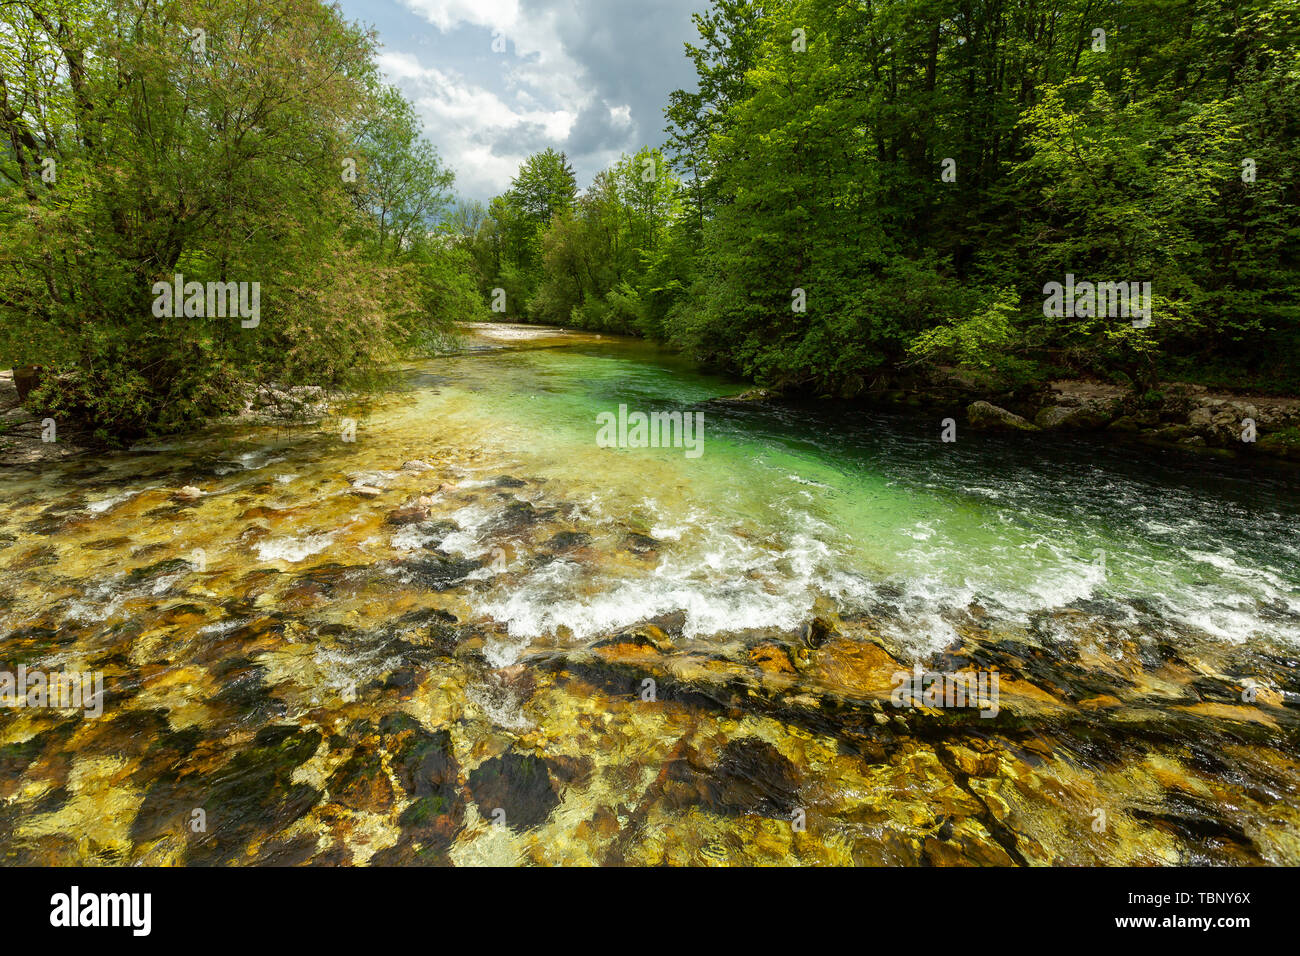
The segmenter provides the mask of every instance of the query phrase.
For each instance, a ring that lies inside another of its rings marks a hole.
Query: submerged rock
[[[973,403],[967,407],[967,419],[972,428],[982,430],[1038,431],[1039,428],[1022,417],[1002,408],[981,400]]]
[[[639,658],[645,655],[659,655],[672,650],[673,641],[658,625],[647,623],[629,628],[609,638],[598,641],[591,645],[592,649],[605,659],[615,661]]]
[[[794,674],[798,671],[786,649],[776,644],[765,643],[751,648],[748,653],[749,660],[762,670],[773,673]]]
[[[669,778],[693,785],[699,803],[716,812],[728,815],[755,814],[772,817],[788,818],[799,805],[799,779],[794,765],[768,742],[755,738],[747,737],[727,742],[715,766],[706,769],[700,768],[695,759],[687,758],[676,762]]]
[[[833,622],[823,616],[818,616],[804,624],[801,630],[801,637],[809,647],[816,648],[825,643],[830,637],[835,636],[838,632]]]
[[[429,732],[418,721],[403,712],[384,717],[379,728],[386,748],[390,754],[390,764],[401,788],[412,799],[398,820],[406,838],[415,845],[442,849],[448,846],[463,827],[466,804],[459,787],[459,771],[449,730]]]
[[[444,591],[454,587],[466,579],[470,574],[484,566],[483,562],[477,560],[453,557],[436,552],[429,556],[409,559],[400,563],[401,567],[411,575],[416,585],[431,591]]]
[[[356,748],[348,759],[336,769],[326,783],[332,801],[353,810],[381,813],[391,808],[394,800],[393,788],[383,765],[381,755],[376,751],[362,745]]]
[[[128,575],[127,579],[129,583],[133,585],[151,581],[155,581],[161,578],[193,571],[193,565],[189,560],[181,558],[172,558],[163,560],[147,566],[133,569]]]
[[[557,552],[587,546],[591,541],[591,536],[584,533],[572,531],[563,531],[554,535],[545,543],[545,547],[552,552]]]
[[[529,502],[512,498],[503,510],[494,520],[494,526],[503,531],[517,531],[529,528],[546,516],[540,512]]]
[[[187,832],[193,809],[203,809],[206,819],[206,832],[193,834],[187,862],[205,865],[222,865],[237,861],[248,844],[259,835],[275,834],[306,813],[319,799],[320,793],[309,785],[293,782],[293,771],[311,757],[321,744],[321,732],[288,725],[271,725],[257,732],[251,747],[240,752],[217,769],[187,774],[169,773],[158,779],[149,791],[136,821],[141,829],[156,831],[169,820],[169,829]]]
[[[624,540],[625,549],[637,555],[647,555],[655,553],[660,548],[662,543],[658,540],[648,535],[639,533],[629,533]]]
[[[429,508],[416,505],[397,509],[389,513],[385,519],[385,523],[395,526],[404,526],[424,522],[429,516]]]
[[[29,570],[39,567],[57,564],[59,560],[57,549],[51,546],[37,546],[22,553],[11,566],[16,570]]]
[[[221,660],[213,668],[213,674],[221,680],[221,690],[211,698],[212,707],[229,716],[223,726],[230,729],[240,726],[257,726],[281,717],[288,711],[283,701],[273,697],[266,681],[267,669],[241,656]]]
[[[427,730],[414,718],[404,713],[395,713],[384,717],[379,726],[386,748],[390,753],[393,770],[404,791],[413,798],[436,797],[449,807],[458,794],[458,768],[449,732],[445,729],[434,733]]]
[[[809,675],[836,693],[854,698],[865,697],[887,697],[897,684],[893,676],[902,669],[901,665],[881,647],[872,642],[855,640],[835,634],[832,638],[817,646],[817,650],[810,656]]]
[[[505,825],[519,831],[533,828],[544,822],[560,801],[557,787],[551,780],[548,761],[533,755],[522,755],[512,751],[486,761],[469,773],[469,788],[483,818],[491,820],[496,809],[505,811]]]

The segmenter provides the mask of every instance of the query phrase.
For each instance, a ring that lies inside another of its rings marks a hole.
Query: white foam
[[[85,508],[93,514],[101,514],[140,494],[142,490],[130,490],[85,504]]]
[[[489,548],[479,542],[479,532],[490,523],[497,512],[474,503],[460,509],[450,515],[451,520],[455,522],[460,530],[453,532],[445,537],[440,546],[445,552],[465,557],[479,557],[488,552]]]
[[[522,712],[520,701],[514,694],[497,684],[477,684],[467,688],[465,694],[467,700],[478,708],[488,720],[495,725],[509,730],[524,731],[531,729],[534,725]]]
[[[351,473],[347,476],[353,488],[369,486],[383,489],[388,487],[391,482],[402,476],[402,472],[376,470]]]
[[[296,538],[279,538],[257,543],[255,549],[260,560],[268,562],[277,561],[296,563],[327,548],[332,544],[337,532],[310,534]]]
[[[427,532],[417,524],[406,526],[391,537],[389,544],[394,550],[405,552],[417,551],[422,550],[432,543],[438,541],[440,534]]]
[[[118,592],[116,579],[93,586],[83,593],[82,598],[73,600],[68,604],[64,615],[65,619],[87,623],[103,621],[118,611],[128,597],[125,592]]]

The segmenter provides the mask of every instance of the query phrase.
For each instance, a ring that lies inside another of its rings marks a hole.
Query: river
[[[945,443],[937,416],[727,400],[745,388],[641,341],[507,326],[472,326],[460,354],[404,367],[401,385],[348,427],[338,419],[292,428],[228,424],[189,439],[8,472],[0,489],[0,669],[103,675],[103,715],[46,707],[0,708],[0,860],[45,863],[420,863],[1243,864],[1300,862],[1296,707],[1300,705],[1300,485],[1294,475],[1053,435],[995,436],[965,429]],[[623,412],[698,414],[703,427],[695,447],[601,447],[598,422]],[[978,702],[898,697],[902,675],[977,675]]]

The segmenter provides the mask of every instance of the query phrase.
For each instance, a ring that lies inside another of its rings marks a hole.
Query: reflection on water
[[[194,862],[1295,862],[1295,665],[1300,648],[1300,497],[1294,477],[1129,453],[1041,435],[1005,439],[967,433],[946,445],[930,418],[716,400],[740,389],[649,346],[613,338],[497,329],[469,334],[464,354],[422,364],[343,441],[337,420],[288,430],[229,425],[193,439],[9,473],[0,495],[0,665],[105,674],[105,717],[29,708],[0,711],[0,844],[11,861]],[[914,666],[1002,673],[1000,715],[892,707],[893,674]],[[680,448],[598,448],[597,414],[629,410],[704,412],[703,455],[692,459]],[[201,807],[213,825],[197,833],[189,823]]]

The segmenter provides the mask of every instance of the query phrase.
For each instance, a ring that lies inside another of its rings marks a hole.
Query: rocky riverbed
[[[683,637],[684,614],[670,614],[590,640],[519,641],[469,609],[491,563],[459,558],[440,548],[468,507],[489,512],[493,547],[533,565],[573,558],[618,562],[654,573],[661,544],[637,528],[588,527],[574,506],[525,476],[470,478],[475,464],[447,450],[364,479],[381,494],[365,498],[344,475],[336,491],[358,503],[347,527],[312,528],[291,499],[255,503],[275,486],[211,484],[197,500],[163,484],[88,515],[85,491],[18,503],[6,513],[4,560],[43,595],[22,599],[9,579],[3,604],[23,620],[2,642],[5,667],[96,669],[107,676],[104,717],[35,709],[0,711],[0,850],[6,863],[396,863],[1247,864],[1300,862],[1295,661],[1285,647],[1263,654],[1208,643],[1193,651],[1131,636],[1113,622],[1078,611],[1046,615],[1026,629],[968,627],[927,668],[1000,672],[999,712],[894,705],[895,675],[916,663],[869,614],[842,618],[828,605],[801,630],[746,630],[706,644]],[[177,529],[235,518],[240,525],[232,559],[202,571],[167,545]],[[120,572],[95,584],[62,571],[72,549]],[[1076,636],[1068,654],[1051,636],[1064,628]]]
[[[1135,442],[1190,451],[1300,461],[1300,399],[1289,397],[1265,397],[1213,391],[1202,385],[1171,383],[1142,396],[1119,386],[1076,380],[1061,380],[1032,395],[977,398],[965,406],[965,419],[971,427],[983,430],[1089,433],[1121,442]],[[892,398],[896,405],[914,401],[949,406],[955,396],[952,389],[933,392],[897,393]]]
[[[675,577],[690,531],[595,494],[552,465],[553,445],[521,460],[516,435],[464,431],[456,403],[482,401],[476,372],[444,396],[437,365],[418,371],[439,414],[400,395],[348,444],[330,423],[288,431],[244,425],[190,442],[12,470],[0,513],[0,672],[99,672],[104,678],[103,716],[46,707],[0,707],[0,860],[9,864],[509,864],[1294,865],[1300,862],[1300,682],[1287,605],[1258,599],[1257,620],[1237,641],[1194,627],[1157,602],[1116,596],[1051,599],[1019,616],[978,594],[938,612],[920,641],[921,612],[898,583],[881,583],[856,601],[827,574],[805,591],[791,583],[817,546],[791,547],[744,509],[714,511],[699,566],[725,561],[721,541],[745,557],[694,592]],[[670,486],[686,465],[625,456],[600,466],[596,485]],[[998,676],[964,706],[898,689],[920,667],[926,674]],[[792,496],[820,494],[827,477],[800,477]],[[729,587],[743,588],[720,615],[705,601]],[[524,365],[533,397],[552,383]],[[817,547],[839,548],[825,530]]]

